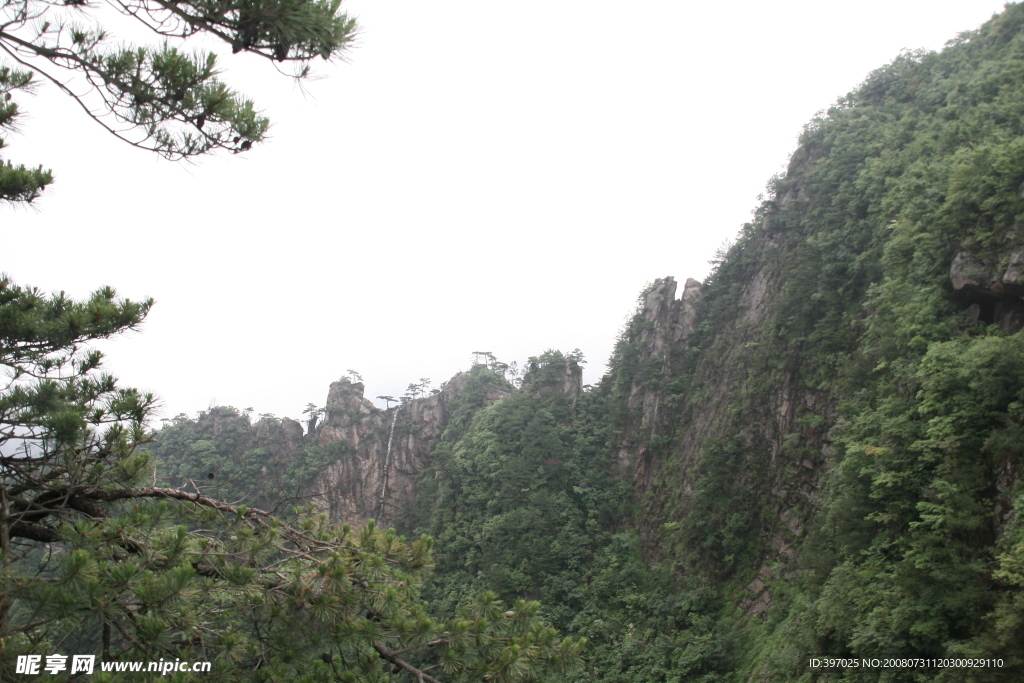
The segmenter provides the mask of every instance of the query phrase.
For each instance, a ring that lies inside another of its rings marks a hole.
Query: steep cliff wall
[[[406,502],[415,497],[417,477],[430,465],[433,446],[446,428],[452,413],[452,404],[462,398],[467,384],[467,373],[458,373],[437,393],[428,397],[408,400],[405,404],[385,410],[378,409],[363,396],[364,385],[344,379],[330,385],[326,407],[326,417],[315,438],[331,455],[331,462],[321,473],[313,487],[316,503],[336,521],[357,525],[372,517],[385,526],[392,524]],[[477,399],[481,407],[512,395],[512,385],[487,387]]]
[[[709,576],[739,611],[730,621],[754,634],[740,668],[754,680],[793,680],[802,670],[798,653],[1005,653],[1021,632],[1008,621],[991,621],[1020,605],[1018,558],[1020,495],[1021,403],[1024,387],[1021,328],[1024,323],[1024,97],[1020,88],[1024,50],[1024,6],[1013,5],[979,32],[962,36],[940,54],[905,54],[877,72],[806,129],[785,175],[772,181],[768,197],[702,286],[688,334],[675,334],[673,281],[660,279],[643,295],[636,315],[619,342],[603,389],[618,408],[620,478],[631,482],[636,503],[632,518],[649,562],[668,561],[681,573]]]
[[[771,565],[780,562],[787,566],[795,557],[804,520],[823,481],[829,447],[827,432],[835,418],[835,404],[825,392],[798,385],[796,371],[781,373],[776,380],[755,389],[759,368],[750,353],[763,342],[766,324],[780,291],[766,258],[735,284],[736,296],[728,311],[718,311],[715,334],[699,333],[704,298],[701,284],[690,278],[679,300],[674,298],[676,284],[672,277],[657,280],[641,298],[641,307],[618,352],[620,365],[631,352],[639,357],[629,366],[618,369],[629,377],[625,416],[617,451],[620,476],[628,476],[641,507],[635,521],[650,561],[662,559],[673,545],[685,542],[676,531],[691,524],[693,515],[743,514],[741,522],[733,521],[747,551],[743,558],[733,557],[715,572],[754,565],[758,570],[742,603],[754,615],[771,603],[764,579],[772,574]],[[708,491],[699,490],[727,458],[724,487]],[[744,491],[745,504],[726,512],[720,508],[736,491]],[[709,569],[726,558],[697,558],[683,551],[692,561]],[[814,427],[796,425],[798,415],[817,415]],[[761,250],[777,249],[778,240],[769,235],[758,245]],[[799,435],[800,447],[794,449],[794,434]]]
[[[675,300],[676,282],[671,276],[656,281],[642,297],[642,308],[633,324],[639,328],[636,351],[642,355],[644,365],[651,369],[630,377],[626,406],[632,417],[624,427],[618,448],[618,466],[624,471],[630,473],[640,487],[649,485],[650,440],[657,432],[659,406],[664,392],[660,391],[662,383],[670,376],[672,365],[685,355],[689,348],[689,340],[695,331],[699,307],[702,297],[700,283],[692,278],[687,280],[680,298]]]

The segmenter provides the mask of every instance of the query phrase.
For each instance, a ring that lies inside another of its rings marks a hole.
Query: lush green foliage
[[[262,510],[209,497],[218,484],[198,484],[188,474],[191,467],[219,467],[212,475],[232,476],[223,492],[247,485],[245,467],[231,458],[243,447],[248,418],[229,409],[212,410],[195,421],[178,419],[159,448],[169,468],[175,444],[191,443],[174,476],[181,487],[157,487],[157,462],[140,446],[152,440],[145,428],[154,397],[118,387],[112,377],[98,373],[100,353],[81,349],[83,343],[138,326],[151,304],[119,300],[111,289],[98,291],[88,302],[74,302],[62,294],[48,297],[1,279],[0,284],[0,361],[10,377],[0,398],[0,678],[14,679],[17,656],[94,653],[103,661],[208,661],[222,681],[373,681],[396,680],[445,681],[537,681],[551,671],[568,671],[577,661],[583,640],[557,639],[555,630],[538,617],[538,603],[518,600],[510,611],[493,593],[479,592],[443,623],[428,616],[418,592],[431,562],[432,539],[424,536],[410,544],[393,530],[377,531],[372,520],[360,530],[336,526],[311,506],[297,510],[285,521]],[[173,680],[197,680],[210,674],[177,673]],[[255,492],[269,496],[270,486]]]
[[[75,507],[74,496],[55,497],[44,515],[23,506],[5,528],[55,542],[49,552],[4,562],[14,643],[25,650],[112,624],[92,647],[128,654],[209,650],[229,678],[239,660],[262,675],[384,679],[384,662],[444,672],[447,680],[541,680],[550,671],[565,681],[1012,681],[1024,674],[1024,496],[1019,459],[1024,448],[1024,284],[1002,274],[1024,262],[1024,5],[1015,5],[977,32],[962,35],[941,53],[903,54],[806,127],[787,174],[771,180],[765,201],[705,282],[696,332],[661,356],[652,349],[655,325],[640,308],[621,335],[605,379],[595,388],[580,388],[579,355],[550,351],[530,360],[513,396],[488,406],[488,389],[509,390],[506,367],[485,351],[447,407],[448,422],[396,531],[336,529],[306,509],[285,520],[198,496],[203,491],[268,506],[308,488],[321,464],[338,456],[305,442],[297,425],[220,408],[173,420],[149,448],[171,488],[140,487],[155,462],[131,446],[138,424],[98,434],[108,412],[117,422],[140,417],[105,398],[114,385],[59,383],[5,396],[53,433],[69,424],[63,444],[88,442],[86,465],[29,476],[32,485],[88,493],[103,514]],[[813,657],[998,657],[1001,668],[808,669]],[[139,318],[108,294],[97,299],[96,335],[103,336]],[[78,326],[27,361],[38,362],[88,332],[90,309],[66,303]],[[582,668],[567,670],[582,641],[557,642],[541,618],[590,642]],[[967,287],[953,289],[949,271],[958,258],[982,273]],[[57,335],[64,328],[15,323],[10,337]],[[67,398],[33,409],[34,401],[64,392]],[[429,381],[420,380],[405,401],[424,393]],[[69,366],[90,373],[99,358]]]
[[[487,408],[469,399],[454,413],[419,487],[416,501],[403,524],[410,533],[429,532],[439,539],[435,574],[423,592],[436,613],[460,608],[483,586],[493,587],[503,599],[540,599],[545,613],[558,628],[589,639],[585,668],[565,678],[576,681],[654,681],[717,680],[729,661],[728,638],[716,638],[717,592],[700,579],[681,587],[661,570],[648,568],[640,554],[637,537],[622,525],[623,500],[630,489],[610,476],[614,434],[606,397],[600,392],[578,390],[580,355],[549,351],[528,361],[521,391]],[[479,364],[471,370],[466,396],[479,395],[478,385],[502,381],[496,373]]]
[[[568,362],[558,352],[550,352],[538,360],[538,369],[528,374],[525,383],[528,389],[476,414],[466,432],[461,432],[466,420],[456,412],[440,444],[435,449],[434,462],[423,478],[422,509],[412,511],[415,519],[408,522],[410,532],[429,531],[447,548],[438,557],[439,579],[446,584],[436,592],[445,604],[456,605],[482,586],[489,586],[506,598],[521,596],[545,600],[574,590],[564,571],[569,567],[580,568],[593,549],[588,537],[613,520],[615,504],[603,459],[605,455],[600,439],[578,440],[572,428],[572,396],[563,396],[561,380]],[[493,380],[495,376],[480,365],[475,366],[464,394],[470,407],[474,385]],[[565,604],[565,614],[555,619],[563,626],[574,609]]]
[[[154,455],[160,480],[175,488],[188,488],[198,485],[208,495],[270,510],[277,509],[287,501],[293,501],[279,509],[283,512],[312,497],[316,475],[337,455],[336,448],[320,447],[303,437],[300,426],[292,420],[289,424],[268,415],[253,425],[249,411],[240,412],[230,407],[215,407],[199,413],[195,419],[180,414],[163,425],[147,449]]]
[[[29,169],[22,165],[15,166],[9,161],[0,161],[0,201],[18,202],[22,201],[29,202],[36,198],[52,180],[52,175],[41,168]],[[26,92],[31,86],[31,73],[12,70],[8,67],[0,66],[0,133],[12,129],[19,114],[18,104],[12,99],[16,91]],[[0,135],[0,150],[5,146],[5,139]]]
[[[749,630],[740,671],[780,682],[807,675],[806,658],[816,653],[836,656],[999,657],[1006,663],[1000,670],[818,671],[819,680],[1014,680],[1024,673],[1021,644],[1018,520],[1021,399],[1024,388],[1024,343],[1013,313],[1021,292],[1014,283],[954,290],[949,277],[955,255],[966,252],[1000,278],[1024,240],[1024,90],[1024,7],[1015,5],[977,32],[962,35],[941,53],[903,54],[807,127],[785,177],[774,178],[766,201],[705,284],[701,324],[686,358],[674,360],[671,377],[658,380],[681,405],[662,448],[669,463],[653,496],[663,502],[663,534],[678,565],[719,579],[737,602],[758,564],[776,558],[769,539],[803,544],[802,557],[772,583],[774,601],[764,624]],[[825,442],[832,442],[823,491],[803,503],[819,511],[804,527],[807,540],[792,537],[766,509],[781,496],[792,506],[795,491],[808,490],[809,478],[785,463],[822,462]],[[722,407],[697,459],[681,447],[710,393]],[[771,435],[780,396],[799,397],[791,434]],[[768,290],[757,325],[745,324],[744,303],[757,276]],[[627,368],[631,350],[619,349],[617,360]],[[726,369],[720,360],[738,345]],[[767,442],[777,437],[779,453]]]

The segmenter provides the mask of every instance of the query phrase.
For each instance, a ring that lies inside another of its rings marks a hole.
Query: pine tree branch
[[[119,77],[109,68],[99,68],[103,60],[94,62],[71,50],[41,46],[5,31],[0,31],[0,47],[19,63],[40,74],[77,102],[87,115],[116,137],[138,148],[159,153],[169,159],[181,159],[205,153],[216,148],[229,149],[236,152],[248,150],[253,141],[260,141],[263,132],[249,133],[237,131],[235,144],[241,136],[248,138],[239,147],[233,147],[223,140],[220,134],[213,135],[202,129],[208,112],[189,111],[176,100],[165,96],[158,96],[149,90],[157,90],[157,84],[141,80],[137,83],[130,83]],[[106,114],[99,114],[87,105],[84,98],[47,71],[19,56],[18,51],[5,43],[18,47],[26,53],[45,59],[55,66],[82,73],[95,93],[99,94],[106,108]],[[161,137],[164,132],[160,125],[171,121],[188,125],[203,143],[193,148],[189,138],[172,142],[170,138]],[[138,105],[126,102],[126,98],[157,104],[163,109],[156,113],[153,120],[134,120],[130,113],[139,116]],[[128,125],[123,131],[108,124],[101,117],[111,115]],[[127,137],[127,132],[143,130],[144,136],[140,142]],[[234,120],[221,120],[231,130],[235,130],[238,122]],[[182,85],[184,91],[198,88],[199,84]],[[235,96],[228,91],[227,100]],[[213,75],[208,72],[202,81]]]
[[[11,538],[20,538],[47,543],[59,540],[59,535],[54,531],[45,527],[18,522],[16,522],[10,525],[8,533]]]
[[[239,508],[229,504],[208,497],[198,493],[191,493],[175,489],[156,487],[135,487],[131,488],[109,490],[99,489],[91,491],[84,494],[91,498],[107,501],[112,501],[139,498],[166,498],[186,501],[236,515],[239,515]],[[266,523],[260,517],[267,518],[273,517],[270,513],[256,508],[245,508],[244,517],[250,518],[258,522],[261,526],[266,527]]]
[[[399,655],[423,647],[434,647],[446,644],[451,641],[447,638],[440,638],[432,641],[421,643],[392,651],[392,655]]]
[[[383,658],[416,677],[418,683],[442,683],[436,679],[410,664],[399,658],[381,642],[374,643],[374,648]]]
[[[119,131],[110,126],[83,101],[83,96],[79,95],[73,91],[65,84],[49,73],[38,66],[21,58],[17,53],[0,42],[0,48],[21,65],[43,76],[76,102],[88,116],[98,123],[102,128],[119,139],[135,147],[149,151],[154,151],[153,149],[126,137]],[[26,45],[42,56],[46,57],[33,45],[1,31],[0,40],[11,38],[15,42]]]
[[[228,44],[232,44],[236,41],[230,36],[221,31],[209,22],[193,16],[181,10],[176,3],[159,0],[154,0],[155,3],[173,15],[178,17],[187,24],[195,28],[199,31],[203,31],[208,32],[220,38]],[[252,51],[264,56],[256,50]],[[124,6],[122,3],[118,2],[118,5]]]

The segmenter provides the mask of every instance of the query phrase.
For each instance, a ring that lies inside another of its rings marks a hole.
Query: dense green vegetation
[[[192,418],[182,414],[165,423],[156,441],[146,448],[153,454],[161,482],[175,488],[198,484],[210,495],[229,501],[240,501],[255,507],[286,510],[297,504],[307,502],[317,475],[337,454],[339,444],[334,448],[322,448],[302,438],[302,427],[291,421],[292,430],[287,430],[277,418],[265,415],[254,425],[250,411],[239,411],[230,407],[213,407]]]
[[[312,680],[415,680],[391,665],[402,647],[421,648],[402,660],[449,680],[684,681],[1013,681],[1024,678],[1024,507],[1024,276],[1024,5],[1014,5],[978,31],[959,36],[941,53],[904,53],[808,125],[788,168],[703,285],[693,334],[664,348],[653,343],[659,324],[644,307],[650,288],[618,341],[607,376],[595,387],[580,387],[582,355],[548,351],[528,361],[513,393],[504,366],[484,351],[446,407],[445,427],[393,530],[336,528],[310,510],[283,504],[277,517],[252,510],[313,494],[318,473],[345,452],[345,444],[315,445],[296,424],[221,407],[169,421],[145,453],[137,447],[149,399],[103,382],[46,379],[31,393],[9,393],[20,423],[54,436],[43,467],[4,484],[11,496],[39,495],[4,519],[9,536],[51,545],[3,555],[9,650],[37,651],[70,636],[122,656],[210,649],[226,676],[242,661],[257,676],[296,676],[303,666]],[[53,306],[52,320],[74,317],[78,338],[44,325],[12,324],[8,338],[53,338],[51,345],[11,363],[73,363],[65,348],[83,335],[103,336],[137,323],[144,311],[106,293],[89,305]],[[812,657],[999,660],[984,667],[812,667]],[[552,628],[588,640],[579,668],[571,668],[583,640],[557,641]],[[200,491],[232,503],[184,498],[171,491]],[[97,358],[72,365],[83,378],[95,369]],[[5,284],[14,303],[28,295]],[[103,507],[84,508],[71,493]],[[491,403],[496,388],[513,395]],[[426,379],[409,390],[425,395]]]
[[[438,574],[425,593],[436,609],[461,603],[471,586],[490,584],[504,595],[539,597],[555,624],[591,639],[586,677],[593,680],[864,680],[1015,680],[1024,674],[1024,549],[1019,518],[1024,374],[1019,275],[1004,276],[1024,242],[1024,9],[1017,4],[978,31],[962,34],[941,53],[906,53],[869,76],[865,83],[807,126],[786,175],[772,180],[766,200],[705,282],[698,331],[665,359],[653,356],[646,338],[655,325],[639,311],[623,333],[604,382],[575,405],[540,384],[477,414],[469,430],[446,436],[408,527],[439,538]],[[1001,669],[810,669],[806,661],[812,657],[998,657]],[[655,464],[652,484],[634,493],[611,453],[622,442]],[[661,418],[651,436],[637,430],[643,406],[629,397],[639,390],[659,396]],[[957,255],[975,269],[972,283],[957,291],[949,275]],[[747,585],[758,576],[767,586],[767,610],[749,610]],[[549,353],[539,360],[538,377],[563,361]],[[751,299],[758,279],[765,295]]]
[[[818,680],[1014,680],[1022,674],[1018,521],[1010,509],[1019,509],[1020,405],[1024,380],[1018,320],[1020,285],[1010,281],[955,291],[949,276],[957,253],[969,253],[999,279],[1024,241],[1024,89],[1024,8],[1016,5],[978,31],[961,35],[941,53],[903,54],[807,127],[785,177],[776,179],[756,221],[745,228],[705,285],[701,327],[687,357],[676,363],[667,392],[683,403],[670,428],[680,435],[691,429],[713,378],[726,378],[728,413],[698,455],[667,445],[664,490],[648,493],[647,507],[681,530],[662,535],[680,568],[719,570],[721,588],[736,601],[760,562],[785,563],[766,543],[774,536],[803,547],[774,585],[775,600],[763,624],[746,631],[742,671],[769,680],[793,680],[804,674],[807,656],[1003,657],[1002,670],[817,671]],[[829,471],[821,493],[804,499],[804,514],[815,513],[800,539],[788,537],[772,517],[773,488],[793,492],[802,481],[783,467],[770,471],[775,437],[783,460],[826,459]],[[751,329],[742,322],[746,292],[759,271],[771,285],[762,323]],[[803,401],[789,433],[776,435],[758,425],[780,421],[772,401],[785,389]],[[727,369],[717,359],[736,339],[743,345]],[[682,494],[683,485],[697,482],[691,494]],[[825,431],[832,448],[821,451]]]
[[[434,461],[400,527],[409,534],[429,533],[437,539],[436,572],[423,591],[434,612],[443,613],[466,604],[476,592],[487,586],[505,599],[528,598],[540,600],[545,615],[560,629],[589,638],[585,668],[569,680],[634,681],[700,680],[703,675],[723,669],[727,639],[715,638],[715,614],[720,607],[715,591],[701,579],[680,583],[660,569],[646,566],[635,534],[622,520],[629,487],[610,476],[615,433],[609,416],[606,392],[586,390],[577,395],[572,388],[582,356],[549,351],[529,361],[520,392],[484,409],[468,401],[455,414],[434,452]],[[483,365],[474,366],[469,384],[502,381]]]
[[[152,303],[121,300],[108,288],[81,303],[62,295],[46,296],[0,277],[0,364],[10,376],[0,400],[0,679],[78,680],[67,655],[98,655],[97,680],[139,680],[139,674],[101,672],[110,662],[208,662],[211,672],[175,672],[170,681],[199,680],[210,675],[233,681],[385,681],[397,673],[422,681],[437,681],[427,670],[450,680],[532,681],[576,664],[583,640],[563,639],[538,615],[538,603],[520,600],[510,606],[484,590],[440,621],[427,614],[419,590],[430,567],[432,540],[425,536],[411,542],[370,522],[360,529],[334,524],[310,505],[275,515],[245,503],[270,496],[276,484],[301,487],[318,449],[297,447],[290,480],[273,461],[261,467],[262,486],[249,467],[260,454],[261,427],[273,441],[277,420],[265,420],[256,426],[254,444],[247,416],[228,409],[212,409],[195,420],[177,418],[154,445],[157,457],[142,447],[154,441],[146,427],[155,397],[119,386],[114,378],[100,372],[101,354],[82,345],[139,326]],[[244,502],[214,498],[218,493],[242,494]],[[50,655],[64,656],[47,671]],[[30,657],[37,657],[34,670],[24,671]],[[176,487],[159,486],[166,475]]]

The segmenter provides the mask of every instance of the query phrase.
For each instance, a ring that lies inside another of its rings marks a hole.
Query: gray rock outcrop
[[[316,504],[335,521],[357,525],[373,517],[382,526],[394,522],[406,501],[414,499],[418,475],[430,465],[433,447],[446,428],[451,414],[450,405],[465,389],[468,377],[467,373],[459,373],[446,383],[440,391],[431,396],[409,400],[405,404],[382,411],[363,396],[364,385],[344,379],[330,385],[324,421],[316,435],[317,443],[333,452],[333,462],[319,476],[314,487]],[[512,388],[503,389],[488,387],[483,398],[485,406],[511,395]]]
[[[967,250],[958,251],[951,262],[950,278],[953,288],[964,295],[968,304],[965,308],[965,318],[972,322],[996,323],[1008,331],[1016,331],[1024,327],[1024,248],[1009,243],[1004,249],[982,256]],[[1007,238],[1014,237],[1013,232]]]

